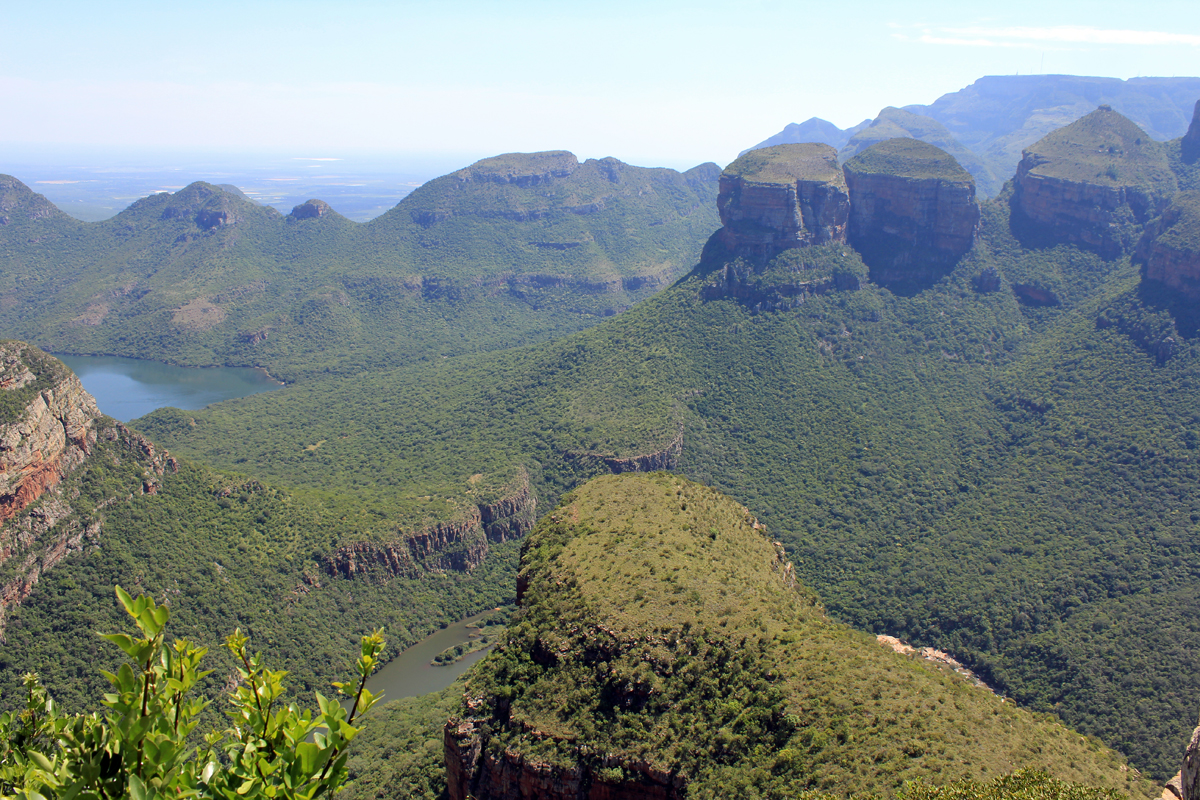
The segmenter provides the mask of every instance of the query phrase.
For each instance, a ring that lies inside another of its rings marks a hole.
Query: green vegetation
[[[973,184],[974,178],[948,153],[934,145],[913,138],[893,138],[872,145],[845,162],[845,169],[857,173],[893,175],[916,179],[934,179]]]
[[[1174,774],[1200,688],[1189,666],[1187,614],[1200,613],[1187,576],[1200,567],[1195,535],[1191,420],[1200,404],[1196,342],[1185,338],[1162,368],[1120,329],[1096,327],[1103,309],[1137,286],[1137,271],[1125,258],[1108,261],[1070,246],[1025,251],[1008,230],[1007,204],[985,208],[983,239],[946,280],[908,298],[866,283],[862,291],[818,294],[782,311],[761,314],[735,300],[702,300],[702,287],[722,265],[710,262],[666,292],[593,329],[543,345],[360,376],[354,381],[319,380],[200,412],[159,411],[138,424],[177,452],[301,491],[320,492],[340,509],[371,509],[379,522],[464,497],[468,476],[527,470],[542,509],[605,466],[578,453],[628,457],[661,451],[684,429],[679,469],[754,508],[784,543],[802,578],[822,595],[835,619],[947,650],[1007,693],[1117,747],[1153,776]],[[1013,283],[1042,284],[1059,295],[1059,306],[1022,306],[1008,289]],[[791,258],[834,258],[840,251],[812,250],[781,255],[766,271],[792,272]],[[987,268],[1002,276],[1001,292],[978,293],[973,279]]]
[[[1125,117],[1106,106],[1101,107],[1073,123],[1050,133],[1027,149],[1027,158],[1033,158],[1030,171],[1034,173],[1067,180],[1113,186],[1135,187],[1169,197],[1176,189],[1176,178],[1169,166],[1164,146],[1150,138],[1142,129]]]
[[[797,180],[831,182],[844,186],[846,181],[837,160],[837,154],[830,146],[818,144],[784,144],[748,151],[724,169],[723,176],[738,176],[748,182],[757,183],[795,184]]]
[[[1038,764],[1061,778],[1106,786],[1139,795],[1151,791],[1111,751],[929,665],[896,655],[872,638],[827,621],[814,594],[801,586],[777,547],[747,510],[714,490],[665,473],[600,477],[571,492],[526,541],[521,570],[524,600],[503,641],[469,678],[462,714],[484,732],[484,747],[567,769],[578,763],[606,782],[637,781],[637,764],[650,763],[659,773],[683,776],[690,797],[785,796],[808,789],[842,794],[866,787],[874,794],[887,794],[918,778],[944,783],[968,777],[985,779],[1023,765]]]
[[[578,164],[570,154],[516,154],[488,160],[420,187],[383,216],[359,226],[336,214],[305,218],[281,215],[210,184],[196,183],[172,195],[160,194],[141,199],[109,221],[84,224],[71,219],[6,175],[0,190],[9,200],[11,223],[0,228],[0,332],[60,352],[124,355],[191,365],[255,365],[287,381],[332,372],[345,375],[396,364],[514,346],[579,330],[627,307],[688,271],[718,221],[714,204],[719,169],[710,163],[685,172],[632,167],[610,158]]]
[[[336,792],[347,777],[348,747],[359,731],[353,724],[378,701],[365,686],[384,644],[380,632],[362,638],[355,681],[333,685],[350,703],[349,709],[318,694],[319,713],[284,705],[284,672],[266,669],[261,654],[249,654],[247,637],[237,631],[226,638],[225,646],[237,661],[236,680],[228,698],[232,708],[226,711],[231,724],[223,733],[210,732],[198,749],[191,738],[209,701],[192,697],[191,692],[210,671],[199,669],[207,650],[182,639],[168,647],[164,633],[171,612],[145,596],[134,598],[117,586],[117,596],[141,635],[111,634],[101,636],[121,649],[129,659],[114,673],[103,673],[114,691],[104,696],[105,714],[62,715],[34,674],[25,675],[26,707],[19,713],[0,713],[0,796],[29,800],[129,797],[138,800],[166,797],[221,798],[293,798],[307,800]]]
[[[1162,215],[1164,225],[1158,232],[1156,241],[1166,247],[1182,253],[1200,253],[1200,190],[1179,192]]]
[[[462,660],[466,656],[491,647],[503,634],[512,608],[497,610],[477,622],[470,629],[469,640],[444,650],[430,662],[431,666],[448,666]]]

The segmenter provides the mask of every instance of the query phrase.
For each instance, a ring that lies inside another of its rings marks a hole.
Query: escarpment
[[[782,144],[748,152],[729,165],[721,175],[718,199],[718,208],[723,226],[720,232],[721,241],[732,255],[759,260],[768,259],[789,248],[844,241],[850,205],[846,182],[838,163],[836,150],[825,144]]]
[[[45,220],[49,220],[61,225],[65,225],[78,228],[78,224],[42,195],[34,192],[23,183],[11,175],[0,174],[0,226],[18,226],[22,223],[34,223]]]
[[[340,546],[324,558],[324,566],[329,572],[347,577],[374,577],[383,581],[395,576],[415,576],[424,570],[469,572],[484,561],[491,544],[519,539],[532,529],[535,521],[536,499],[527,475],[523,473],[513,485],[497,499],[471,506],[455,517],[384,541],[359,541]]]
[[[1177,188],[1177,181],[1169,166],[1165,149],[1127,118],[1105,105],[1068,126],[1056,130],[1025,150],[1015,176],[1012,200],[1014,232],[1033,244],[1069,243],[1091,249],[1108,259],[1132,251],[1142,226],[1165,209]]]
[[[518,609],[500,643],[470,677],[459,712],[442,729],[449,796],[455,800],[638,798],[655,800],[693,796],[726,796],[729,785],[763,796],[792,796],[811,788],[834,793],[887,794],[913,778],[943,782],[1007,772],[1028,764],[1051,767],[1060,777],[1142,793],[1144,787],[1112,753],[1055,724],[1035,718],[933,663],[908,659],[826,618],[817,597],[800,584],[786,554],[748,510],[713,490],[667,473],[613,475],[597,478],[565,496],[525,541],[518,581]]]
[[[28,597],[42,575],[72,553],[97,542],[102,523],[94,508],[79,499],[79,492],[64,493],[59,485],[103,449],[111,457],[133,466],[131,493],[156,493],[163,473],[177,470],[175,459],[141,436],[99,413],[93,398],[83,388],[77,377],[57,360],[22,342],[0,342],[0,543],[0,637],[8,611]],[[115,496],[102,499],[103,504],[120,498]]]
[[[1150,222],[1138,244],[1134,259],[1143,264],[1143,275],[1146,280],[1156,282],[1179,293],[1192,301],[1200,302],[1200,191],[1180,192],[1159,217]]]
[[[1193,117],[1188,130],[1181,140],[1181,152],[1185,163],[1193,163],[1200,158],[1200,100],[1198,100],[1194,109]]]
[[[851,199],[848,238],[870,269],[871,280],[890,286],[927,285],[947,274],[974,243],[980,219],[973,178],[950,155],[935,146],[913,139],[891,139],[869,147],[843,165]]]

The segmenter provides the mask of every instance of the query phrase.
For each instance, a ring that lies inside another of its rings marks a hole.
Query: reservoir
[[[460,660],[446,666],[431,666],[430,662],[442,651],[468,641],[472,632],[477,630],[472,624],[491,612],[484,612],[450,625],[405,650],[389,662],[368,680],[367,688],[373,693],[384,692],[383,702],[440,691],[451,684],[487,653],[490,648],[470,653]]]
[[[59,359],[79,377],[86,391],[93,395],[101,412],[125,423],[157,409],[169,406],[190,410],[200,409],[209,404],[281,388],[280,384],[262,370],[253,368],[207,367],[203,368],[181,367],[148,360],[102,356],[76,356],[58,355]]]

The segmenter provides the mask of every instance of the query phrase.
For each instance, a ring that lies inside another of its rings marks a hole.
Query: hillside
[[[1187,425],[1200,401],[1194,340],[1175,332],[1173,355],[1163,364],[1128,332],[1160,311],[1130,306],[1124,326],[1098,324],[1103,310],[1137,289],[1138,275],[1127,259],[1105,260],[1070,246],[1026,251],[1009,231],[1007,202],[985,206],[979,243],[940,282],[905,297],[869,282],[857,289],[803,293],[772,308],[717,287],[735,270],[718,249],[678,285],[589,331],[539,346],[361,376],[352,383],[319,380],[201,412],[159,411],[138,425],[179,453],[300,490],[337,490],[344,502],[377,509],[382,524],[470,491],[469,477],[526,469],[542,508],[590,476],[609,471],[669,468],[706,482],[756,510],[785,546],[802,580],[822,594],[834,619],[948,650],[1025,704],[1061,713],[1068,723],[1105,739],[1154,776],[1174,774],[1200,692],[1189,654],[1199,648],[1185,621],[1198,607],[1189,576],[1200,567],[1191,518],[1200,512],[1188,487],[1196,480]],[[809,263],[867,274],[853,249],[822,246],[788,250],[747,274],[804,280]],[[1050,305],[1025,286],[1054,295]]]
[[[61,363],[20,342],[1,342],[0,398],[6,401],[0,436],[0,684],[5,698],[21,697],[21,675],[39,672],[60,705],[71,711],[93,708],[108,686],[96,668],[117,669],[118,654],[94,632],[118,629],[125,619],[111,588],[117,584],[155,596],[171,606],[175,633],[208,648],[222,677],[233,667],[219,643],[238,626],[293,675],[295,691],[306,693],[347,672],[360,635],[382,626],[387,628],[391,655],[448,621],[510,600],[517,539],[532,525],[532,508],[519,487],[490,487],[477,481],[477,501],[460,504],[441,525],[388,531],[385,548],[365,548],[360,531],[370,519],[368,508],[349,516],[316,496],[299,496],[236,474],[216,472],[174,457],[139,434],[102,415],[76,379]]]
[[[633,167],[611,159],[579,163],[572,154],[513,154],[485,160],[417,189],[391,211],[365,225],[352,223],[318,200],[299,205],[287,217],[216,186],[197,182],[178,192],[148,196],[104,223],[77,223],[11,177],[4,177],[0,211],[11,224],[0,225],[0,334],[28,339],[57,352],[124,355],[195,365],[258,365],[287,380],[329,371],[345,374],[395,363],[508,347],[578,330],[627,307],[688,271],[717,222],[714,205],[718,168],[705,164],[686,173]]]
[[[807,790],[886,795],[919,778],[938,783],[993,776],[1034,764],[1061,778],[1138,794],[1149,793],[1112,752],[930,664],[898,655],[868,636],[828,621],[814,595],[797,582],[791,565],[750,511],[708,487],[662,473],[598,477],[565,496],[525,542],[518,585],[520,610],[501,643],[468,680],[459,716],[446,723],[447,775],[451,800],[517,797],[517,785],[548,798],[595,796],[681,797],[788,796]]]

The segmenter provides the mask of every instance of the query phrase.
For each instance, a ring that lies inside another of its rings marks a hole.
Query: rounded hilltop
[[[875,144],[847,161],[844,167],[849,179],[850,175],[869,174],[893,176],[916,180],[933,179],[974,185],[974,180],[970,173],[951,155],[937,146],[912,138],[893,138]]]
[[[842,171],[837,161],[837,152],[830,145],[818,143],[789,143],[747,151],[724,169],[722,177],[737,177],[749,183],[792,184],[798,181],[830,182],[845,186]]]
[[[523,548],[518,594],[520,609],[500,644],[469,681],[461,710],[445,727],[445,753],[450,797],[505,798],[788,796],[806,790],[887,795],[914,778],[944,785],[965,778],[990,778],[1028,766],[1044,768],[1056,777],[1141,795],[1148,790],[1113,752],[1046,718],[1030,714],[930,662],[899,655],[869,636],[828,620],[815,594],[800,584],[782,549],[748,510],[714,489],[665,473],[601,476],[567,495],[530,535]]]

